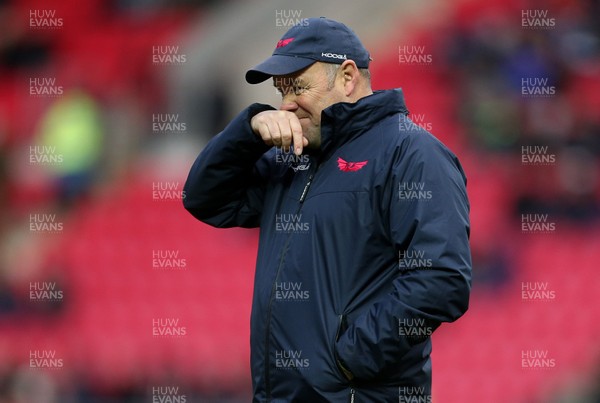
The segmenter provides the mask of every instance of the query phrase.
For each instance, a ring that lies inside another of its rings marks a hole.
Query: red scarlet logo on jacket
[[[360,169],[366,165],[368,161],[354,162],[349,162],[339,157],[338,158],[337,162],[340,170],[344,172],[352,172],[360,170]]]

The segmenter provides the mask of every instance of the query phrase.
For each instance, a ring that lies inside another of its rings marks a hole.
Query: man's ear
[[[352,98],[357,88],[360,72],[358,68],[353,60],[345,60],[341,65],[337,73],[341,76],[344,88],[344,95],[349,98]]]

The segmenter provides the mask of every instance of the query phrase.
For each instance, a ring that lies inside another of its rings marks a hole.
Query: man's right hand
[[[250,122],[252,129],[256,135],[260,136],[267,145],[287,148],[293,145],[295,155],[301,155],[303,148],[308,145],[308,141],[303,135],[301,124],[297,116],[293,113],[288,111],[274,110],[270,110],[261,112],[254,116]]]

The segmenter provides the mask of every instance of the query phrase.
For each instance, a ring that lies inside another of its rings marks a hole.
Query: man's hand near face
[[[260,136],[266,145],[281,147],[286,149],[293,145],[295,155],[301,155],[304,147],[308,146],[308,141],[303,135],[301,124],[297,116],[293,112],[277,110],[279,111],[270,110],[259,113],[252,118],[250,123],[253,131],[256,135]]]

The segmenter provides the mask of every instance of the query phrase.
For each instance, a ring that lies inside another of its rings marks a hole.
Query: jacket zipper
[[[306,184],[300,197],[299,202],[302,204],[304,201],[309,188],[312,182],[312,180],[316,171],[316,170],[312,173],[311,173]]]
[[[339,339],[345,316],[346,315],[342,314],[338,316],[338,326],[336,332],[335,339],[336,343]],[[355,399],[355,390],[353,386],[352,387],[353,383],[354,382],[350,381],[350,403],[354,403]],[[338,360],[339,360],[338,356],[335,352],[335,345],[334,347],[334,357],[336,361],[336,365],[338,365]]]
[[[265,391],[267,402],[271,399],[270,392],[270,367],[269,369],[270,361],[270,326],[273,298],[275,291],[277,282],[290,241],[292,234],[290,233],[287,238],[285,243],[276,274],[275,279],[272,285],[269,302],[267,310],[265,340]],[[300,204],[296,212],[296,215],[300,213],[309,188],[312,182],[314,175],[320,166],[318,165],[311,173],[299,199]]]

